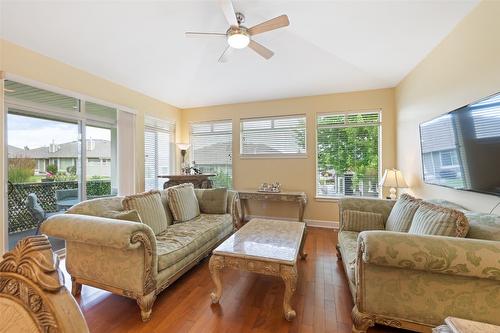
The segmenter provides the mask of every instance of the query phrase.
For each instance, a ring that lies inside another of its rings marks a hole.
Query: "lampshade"
[[[386,187],[397,188],[406,188],[408,187],[400,170],[394,169],[386,169],[379,185]]]
[[[188,150],[190,148],[190,144],[186,143],[177,143],[177,147],[181,150]]]

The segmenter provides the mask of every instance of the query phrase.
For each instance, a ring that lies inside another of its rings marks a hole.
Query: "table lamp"
[[[390,197],[393,201],[397,198],[396,191],[397,193],[397,188],[406,188],[408,187],[400,170],[394,169],[386,169],[379,185],[385,187],[390,187]]]

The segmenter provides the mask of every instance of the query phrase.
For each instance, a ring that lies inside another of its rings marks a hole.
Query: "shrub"
[[[23,158],[9,158],[8,169],[8,180],[14,183],[19,183],[28,182],[30,178],[34,175],[34,171],[36,163],[33,159]]]
[[[76,175],[76,166],[72,165],[74,166],[70,166],[66,168],[66,171],[70,174]]]
[[[53,177],[54,181],[72,181],[77,180],[77,175],[75,174],[70,174],[62,172],[58,172],[55,176],[54,174]]]
[[[49,164],[46,168],[46,171],[53,175],[56,175],[58,171],[57,165],[53,164]]]

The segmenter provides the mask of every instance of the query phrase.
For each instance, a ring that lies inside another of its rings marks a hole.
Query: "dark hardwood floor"
[[[310,228],[305,246],[308,256],[305,261],[300,260],[298,287],[293,300],[293,305],[298,315],[291,323],[285,320],[282,313],[282,304],[284,285],[280,279],[249,273],[227,270],[223,274],[223,294],[219,305],[211,305],[209,294],[213,287],[208,268],[208,259],[204,260],[158,296],[153,309],[152,319],[144,324],[140,319],[140,313],[135,301],[87,286],[83,287],[81,296],[77,298],[88,324],[90,331],[94,333],[133,332],[231,332],[339,332],[346,333],[351,332],[351,319],[350,314],[353,304],[341,263],[337,261],[335,246],[337,239],[337,233],[330,229]],[[396,332],[400,333],[405,331],[379,326],[369,330],[369,332]],[[65,273],[67,287],[70,288],[70,277]],[[63,261],[60,268],[64,268]]]

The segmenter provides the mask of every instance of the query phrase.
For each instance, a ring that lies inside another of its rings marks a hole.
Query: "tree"
[[[349,122],[357,125],[348,127],[325,126],[318,128],[318,167],[320,171],[333,170],[336,175],[341,176],[348,172],[353,173],[353,182],[356,186],[365,176],[376,176],[378,173],[378,160],[379,140],[378,125],[373,125],[373,119],[368,119],[362,114],[356,115],[349,115]],[[344,124],[344,114],[338,119],[330,119],[325,123],[320,123],[320,125],[335,125]],[[363,123],[368,123],[364,127]]]

